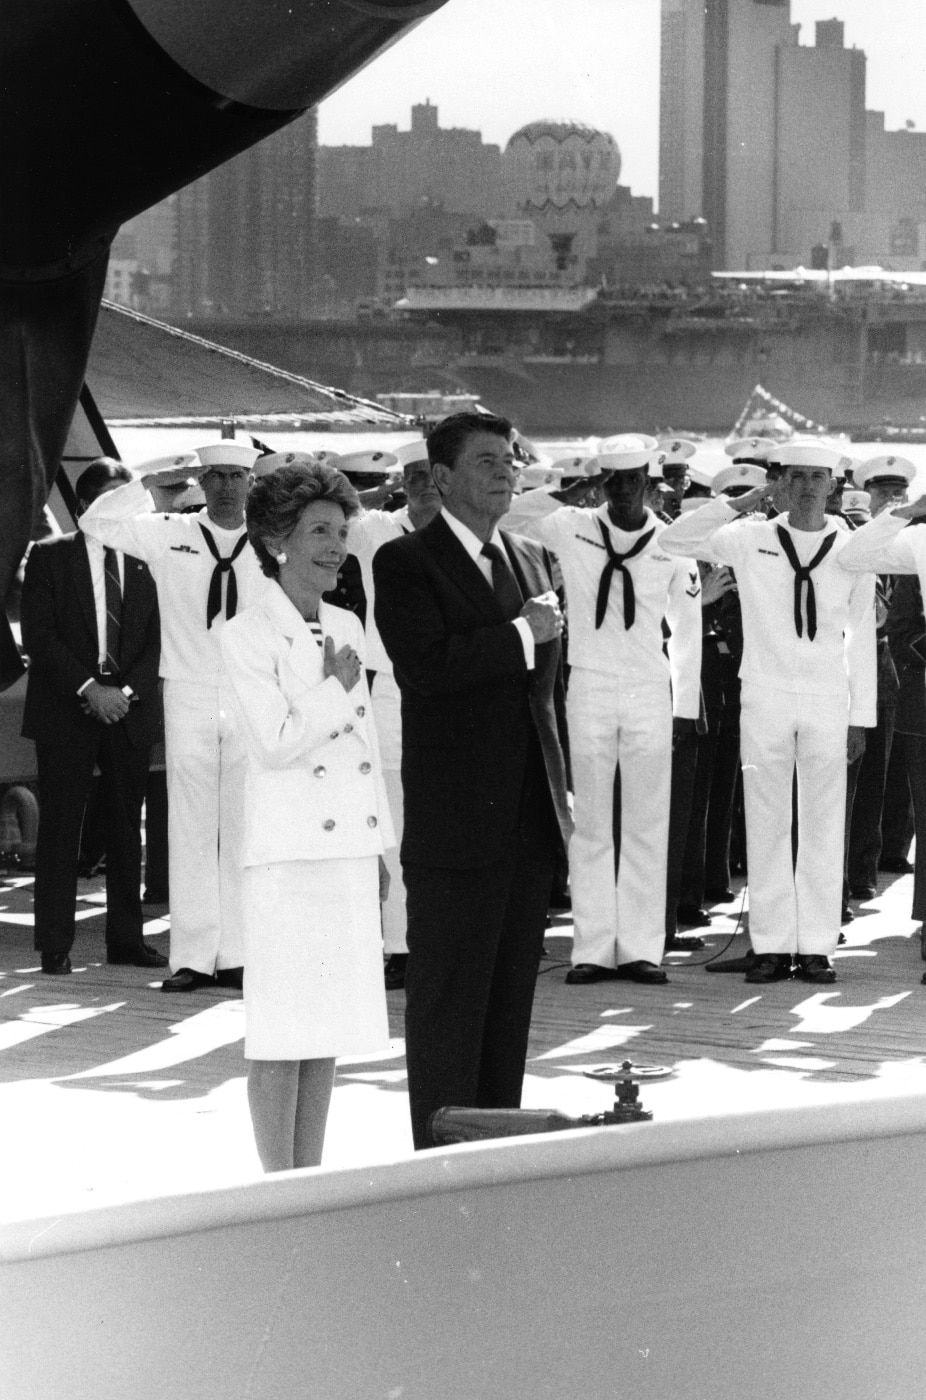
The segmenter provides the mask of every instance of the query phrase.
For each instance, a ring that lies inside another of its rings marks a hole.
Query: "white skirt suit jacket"
[[[275,583],[260,601],[227,623],[221,633],[222,652],[248,755],[243,828],[246,1056],[259,1059],[299,1059],[376,1052],[389,1044],[382,971],[377,858],[395,843],[365,673],[349,693],[335,677],[324,678],[322,647],[280,587]],[[319,609],[319,626],[337,650],[348,644],[364,659],[364,634],[359,620],[351,613],[323,602]]]

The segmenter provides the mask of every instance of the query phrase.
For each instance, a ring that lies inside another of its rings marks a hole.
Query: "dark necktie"
[[[105,546],[104,551],[104,574],[106,617],[105,660],[106,673],[115,674],[119,669],[122,605],[123,599],[116,550]]]
[[[807,587],[806,609],[808,638],[813,642],[817,629],[816,605],[814,584],[811,575],[812,570],[824,559],[834,544],[836,537],[835,531],[826,536],[817,552],[806,566],[801,565],[791,536],[782,526],[776,526],[777,535],[784,551],[795,573],[794,590],[794,616],[796,631],[799,638],[803,636],[802,598],[802,589],[805,583]]]
[[[629,551],[622,555],[615,551],[608,528],[599,516],[599,525],[608,557],[600,579],[596,605],[595,624],[596,630],[601,628],[607,611],[611,581],[615,572],[619,571],[622,575],[624,628],[629,631],[635,620],[635,592],[632,578],[625,566],[626,562],[642,552],[655,533],[655,526],[637,540]]]
[[[481,550],[482,555],[490,561],[492,576],[492,586],[497,600],[507,620],[512,620],[518,616],[523,606],[523,598],[518,584],[501,550],[492,543],[484,543]]]
[[[246,533],[242,535],[227,558],[222,557],[211,533],[200,522],[200,527],[210,552],[216,562],[210,582],[207,600],[207,629],[211,628],[214,619],[221,612],[221,581],[223,573],[228,573],[228,580],[226,596],[226,618],[229,619],[235,616],[237,608],[237,585],[233,564],[248,542]]]

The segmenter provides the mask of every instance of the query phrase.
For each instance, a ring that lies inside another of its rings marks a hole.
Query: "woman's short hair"
[[[341,507],[347,520],[359,512],[360,504],[357,493],[344,474],[326,465],[316,463],[281,467],[258,480],[251,488],[246,504],[246,520],[248,537],[265,575],[272,578],[279,577],[279,563],[267,546],[271,543],[281,546],[296,527],[307,507],[316,501],[329,501]]]

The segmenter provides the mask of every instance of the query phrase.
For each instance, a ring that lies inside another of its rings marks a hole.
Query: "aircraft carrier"
[[[757,382],[809,418],[838,430],[855,431],[889,423],[917,427],[926,411],[926,288],[843,288],[834,294],[818,287],[628,291],[579,288],[536,289],[544,295],[526,298],[523,289],[465,289],[409,292],[394,312],[369,313],[352,321],[186,320],[184,327],[254,356],[363,396],[430,391],[477,394],[487,407],[508,414],[527,432],[551,435],[603,433],[641,427],[726,433]]]

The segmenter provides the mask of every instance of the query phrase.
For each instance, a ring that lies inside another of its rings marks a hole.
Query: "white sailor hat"
[[[734,488],[744,488],[751,489],[764,485],[767,479],[765,469],[755,464],[740,461],[721,469],[713,476],[712,487],[715,495],[720,495]]]
[[[659,439],[658,447],[664,458],[663,466],[685,466],[697,450],[697,445],[688,439],[678,438]]]
[[[774,459],[782,468],[795,467],[822,468],[830,471],[834,476],[838,475],[840,464],[844,455],[838,449],[814,439],[797,439],[783,444],[778,448]]]
[[[342,459],[342,455],[331,449],[318,449],[312,451],[311,456],[316,463],[339,469]]]
[[[344,455],[334,464],[338,470],[348,475],[354,474],[388,476],[398,464],[398,457],[392,452],[377,449],[355,452]]]
[[[689,475],[691,483],[695,485],[708,488],[712,488],[713,480],[712,475],[703,468],[696,465],[692,465],[689,470]]]
[[[242,467],[250,471],[261,454],[260,450],[248,444],[227,439],[198,448],[196,455],[206,472],[219,465]]]
[[[282,467],[309,466],[317,464],[315,453],[298,451],[268,453],[260,456],[255,465],[254,470],[255,477],[259,479],[272,473]]]
[[[598,446],[598,455],[615,453],[627,450],[638,450],[653,451],[659,447],[658,439],[642,433],[622,433],[600,440]]]
[[[595,459],[597,471],[606,472],[625,471],[648,468],[653,454],[651,449],[623,447],[618,449],[600,450]]]
[[[758,463],[762,463],[769,460],[778,461],[777,449],[782,445],[773,439],[760,436],[754,436],[728,442],[724,448],[725,453],[735,461],[744,461]]]
[[[844,484],[849,480],[851,474],[854,480],[854,474],[859,465],[858,460],[846,454],[840,455],[838,466],[834,470],[834,478]]]
[[[916,475],[916,467],[910,460],[894,455],[882,455],[867,460],[856,467],[853,474],[856,487],[863,489],[872,483],[892,483],[908,485]]]
[[[843,498],[843,512],[847,514],[861,513],[870,513],[871,498],[869,492],[862,490],[854,489],[846,492]]]
[[[429,461],[426,440],[422,438],[412,442],[406,443],[391,449],[397,463],[404,468],[415,462]]]
[[[134,469],[140,476],[144,476],[162,471],[173,470],[179,471],[185,468],[192,468],[197,461],[197,454],[193,452],[184,452],[147,460],[137,465]],[[193,475],[192,469],[189,475]]]

